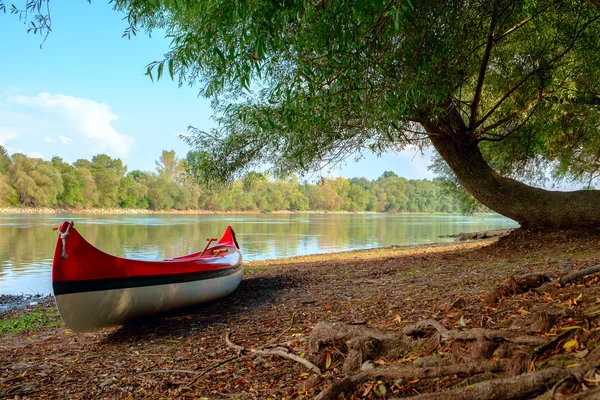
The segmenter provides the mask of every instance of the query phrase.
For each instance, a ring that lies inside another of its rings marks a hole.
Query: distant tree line
[[[16,153],[11,156],[0,145],[0,206],[99,208],[128,208],[162,210],[181,210],[192,209],[222,211],[275,211],[280,210],[297,211],[318,210],[322,211],[421,212],[461,212],[461,204],[445,190],[443,182],[439,179],[407,180],[389,171],[374,181],[363,178],[323,178],[315,183],[301,182],[296,175],[275,179],[264,173],[250,172],[226,186],[214,187],[204,187],[198,184],[189,165],[195,154],[191,151],[185,159],[178,158],[174,151],[164,151],[156,163],[156,172],[147,172],[136,170],[127,172],[127,168],[119,158],[115,159],[105,154],[98,154],[90,160],[80,159],[70,164],[55,156],[49,161]]]

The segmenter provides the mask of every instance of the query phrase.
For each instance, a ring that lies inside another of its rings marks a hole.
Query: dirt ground
[[[568,273],[600,264],[600,234],[596,232],[516,233],[507,238],[408,248],[401,247],[249,263],[246,267],[244,279],[236,292],[220,301],[92,333],[76,334],[62,324],[0,336],[0,398],[26,398],[117,399],[136,398],[281,399],[312,398],[335,383],[347,385],[333,393],[322,393],[319,398],[481,398],[481,394],[464,394],[496,381],[495,398],[511,398],[500,394],[504,387],[522,386],[525,378],[543,380],[522,398],[553,395],[557,398],[591,398],[600,381],[593,356],[600,337],[600,277],[592,274],[562,285],[555,282]],[[383,332],[369,351],[361,341],[357,368],[349,361],[356,348],[341,335],[355,329],[358,335]],[[384,351],[380,344],[393,337],[405,344],[408,337],[422,345],[405,347],[402,351]],[[414,326],[419,321],[434,319],[444,326],[433,329]],[[537,284],[524,284],[515,277],[536,273]],[[476,340],[466,339],[456,332],[478,333]],[[333,334],[315,335],[316,330],[333,327]],[[529,326],[534,319],[545,318],[546,324]],[[311,363],[276,355],[277,351]],[[469,369],[473,363],[479,366],[490,365],[482,370]],[[522,365],[501,363],[520,358]],[[55,307],[50,302],[41,307]]]

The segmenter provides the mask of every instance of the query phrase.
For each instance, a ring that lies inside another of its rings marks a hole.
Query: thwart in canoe
[[[137,317],[164,312],[173,309],[211,301],[232,293],[238,286],[242,278],[242,259],[233,230],[228,226],[221,239],[207,239],[208,243],[203,251],[179,257],[158,261],[133,260],[116,257],[103,252],[86,241],[74,227],[72,222],[65,221],[58,228],[59,233],[53,258],[52,279],[54,294],[60,315],[69,328],[78,332],[90,331],[104,327],[120,325]]]

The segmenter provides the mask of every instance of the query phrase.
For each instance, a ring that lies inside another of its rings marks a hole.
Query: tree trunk
[[[490,167],[479,150],[477,141],[471,139],[461,118],[456,116],[451,119],[443,121],[427,121],[422,123],[434,147],[453,171],[462,185],[476,199],[494,211],[516,221],[524,228],[555,228],[600,227],[600,191],[595,190],[565,191],[550,191],[530,186],[510,178],[503,177]]]

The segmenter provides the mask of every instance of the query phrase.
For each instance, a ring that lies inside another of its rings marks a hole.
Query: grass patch
[[[29,330],[44,327],[55,327],[61,325],[59,313],[54,308],[47,308],[25,313],[3,319],[0,320],[0,336],[19,333],[25,330]]]

